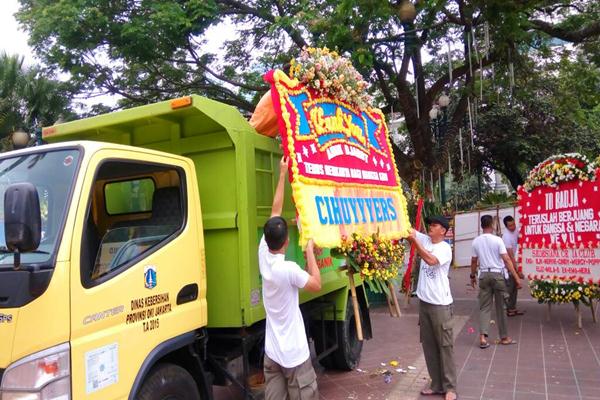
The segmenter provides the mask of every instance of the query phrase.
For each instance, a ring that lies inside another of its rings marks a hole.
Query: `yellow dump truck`
[[[257,251],[263,225],[269,216],[281,152],[276,140],[257,134],[234,108],[199,96],[191,96],[48,127],[43,130],[44,145],[0,155],[0,195],[4,237],[0,241],[0,400],[61,399],[212,399],[214,384],[236,384],[252,399],[248,376],[261,369],[265,323]],[[363,344],[356,338],[353,307],[348,307],[348,279],[325,248],[317,259],[322,273],[322,292],[300,294],[306,328],[318,359],[328,367],[351,369],[357,364]],[[287,187],[284,217],[290,222],[291,243],[297,243],[294,206]],[[366,295],[359,286],[360,313],[366,338],[371,336]],[[294,244],[286,256],[304,265],[302,250]]]

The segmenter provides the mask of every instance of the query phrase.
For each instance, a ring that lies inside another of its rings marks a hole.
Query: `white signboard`
[[[114,343],[90,351],[85,353],[86,383],[86,393],[90,394],[118,382],[118,344]]]
[[[525,275],[535,279],[536,274],[540,278],[554,277],[572,279],[576,276],[577,278],[581,277],[586,283],[591,279],[596,282],[600,279],[600,249],[596,248],[565,248],[561,249],[525,248],[522,251],[522,260],[523,272]]]

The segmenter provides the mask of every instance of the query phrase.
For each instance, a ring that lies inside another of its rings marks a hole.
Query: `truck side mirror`
[[[10,185],[7,189],[4,196],[4,218],[5,240],[8,251],[21,253],[36,250],[39,245],[41,237],[41,219],[39,199],[38,193],[36,187],[30,183],[16,183]]]

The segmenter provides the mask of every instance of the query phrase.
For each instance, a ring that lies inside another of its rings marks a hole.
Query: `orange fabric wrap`
[[[263,95],[256,107],[256,108],[249,122],[251,126],[255,128],[257,132],[266,136],[273,137],[278,136],[278,121],[274,109],[270,91]]]

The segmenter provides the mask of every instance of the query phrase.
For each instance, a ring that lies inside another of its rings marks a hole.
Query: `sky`
[[[26,65],[40,64],[40,60],[35,57],[32,50],[27,43],[28,39],[28,35],[19,25],[14,16],[19,8],[19,4],[18,0],[0,0],[2,7],[0,14],[0,52],[4,51],[9,54],[17,54],[24,57]],[[234,35],[234,28],[229,22],[211,29],[219,34],[207,34],[207,37],[214,38],[206,44],[208,51],[220,54],[223,40],[233,39]],[[78,97],[75,101],[81,101],[84,109],[94,104],[101,103],[111,106],[115,106],[118,96],[98,96],[88,99]],[[69,79],[68,74],[61,74],[58,79]]]
[[[32,65],[39,64],[40,60],[36,58],[28,43],[28,34],[23,30],[15,19],[14,14],[19,10],[19,4],[17,0],[0,0],[3,7],[0,13],[0,52],[5,52],[10,55],[15,54],[25,57],[25,65]],[[80,104],[81,109],[78,111],[85,111],[92,105],[99,103],[103,103],[109,106],[115,105],[118,98],[114,96],[100,96],[87,99],[79,97],[74,101]],[[60,74],[57,79],[64,80],[69,79],[69,74]]]
[[[32,64],[36,62],[31,51],[31,50],[27,44],[28,36],[24,31],[20,29],[18,24],[14,17],[14,13],[18,11],[19,5],[18,0],[0,0],[2,4],[2,11],[0,11],[0,51],[4,51],[10,54],[18,54],[24,56],[27,64]]]

